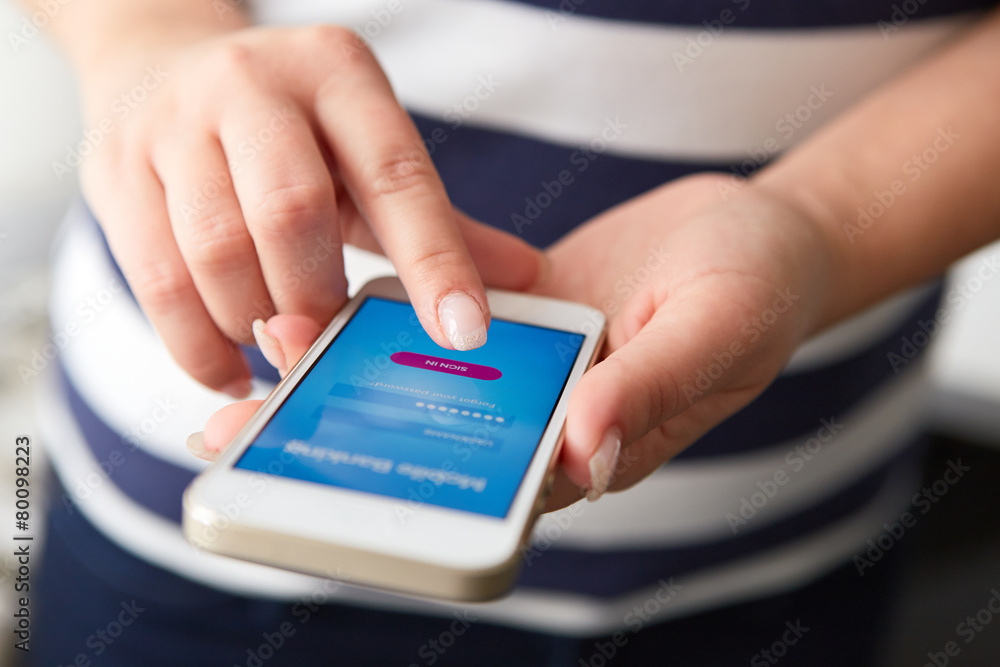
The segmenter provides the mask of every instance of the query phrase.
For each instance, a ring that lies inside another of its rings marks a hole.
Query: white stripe
[[[994,448],[1000,443],[1000,357],[995,352],[1000,314],[995,306],[1000,300],[1000,242],[995,242],[961,261],[951,271],[947,281],[944,302],[947,312],[927,324],[936,340],[930,355],[930,368],[935,381],[935,395],[932,407],[934,422],[938,428],[963,438],[971,438]],[[927,343],[921,334],[910,337],[909,346],[919,347]],[[904,349],[902,342],[896,351],[902,361],[909,348]],[[940,333],[933,333],[933,326],[941,326]]]
[[[912,440],[921,429],[929,391],[922,365],[911,370],[879,391],[856,410],[843,415],[827,415],[845,426],[827,443],[814,442],[812,446],[822,445],[817,454],[798,454],[794,448],[806,446],[810,435],[750,455],[726,457],[721,461],[669,463],[646,480],[623,493],[608,494],[595,504],[570,507],[542,517],[535,534],[536,545],[546,550],[553,541],[560,547],[602,550],[680,546],[725,539],[744,534],[763,528],[823,500],[884,462]],[[728,514],[739,518],[743,499],[763,505],[745,523],[729,522]],[[788,480],[779,486],[774,480],[776,471],[785,471]],[[801,469],[785,460],[789,455],[801,458]],[[758,483],[776,492],[768,499]]]
[[[627,156],[732,162],[747,158],[746,150],[763,148],[771,138],[786,148],[968,24],[970,16],[915,21],[885,38],[875,25],[830,29],[787,30],[739,29],[739,17],[716,38],[700,27],[673,27],[571,16],[553,26],[551,12],[514,3],[489,0],[401,0],[399,13],[389,14],[385,0],[321,3],[310,0],[272,0],[258,3],[257,18],[269,23],[340,23],[372,37],[372,45],[402,102],[410,109],[437,118],[465,100],[476,107],[468,121],[476,125],[517,132],[570,146],[585,144],[600,136],[608,119],[620,118],[628,127],[607,149]],[[804,107],[813,89],[823,86],[834,95],[816,111]],[[679,69],[675,59],[700,39],[706,45],[692,63]],[[790,113],[810,118],[798,127],[782,121]],[[484,78],[500,84],[490,93],[480,83]],[[372,19],[381,11],[384,27]]]
[[[469,610],[476,618],[527,629],[577,635],[604,633],[627,627],[627,614],[635,605],[642,605],[655,593],[656,587],[607,601],[576,594],[547,593],[521,588],[501,601],[477,605],[456,605],[396,596],[196,551],[184,541],[178,526],[135,504],[111,482],[94,485],[88,498],[77,500],[76,507],[96,528],[127,551],[149,563],[198,583],[234,594],[292,602],[300,600],[337,601],[366,607],[447,616],[457,610]],[[915,477],[911,471],[898,471],[867,509],[803,540],[725,565],[693,573],[675,581],[684,587],[675,599],[652,614],[657,622],[711,608],[793,589],[831,570],[864,547],[863,541],[879,532],[881,523],[897,515],[909,498]],[[71,417],[51,374],[39,386],[37,405],[43,445],[50,454],[54,469],[65,486],[98,469],[98,463],[91,455]]]
[[[937,288],[936,281],[906,290],[856,315],[833,326],[808,340],[798,348],[781,374],[785,375],[809,371],[847,358],[868,347],[874,341],[880,340],[899,327],[904,318]]]

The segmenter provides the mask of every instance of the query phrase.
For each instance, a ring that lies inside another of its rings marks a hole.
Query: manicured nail
[[[487,337],[485,319],[479,304],[470,296],[462,292],[454,292],[445,296],[439,303],[438,312],[442,328],[448,339],[456,350],[464,351],[478,348],[486,342]]]
[[[260,319],[255,319],[252,325],[253,333],[258,346],[262,354],[269,363],[278,370],[282,378],[287,372],[287,365],[285,355],[278,340],[266,333],[264,320]]]
[[[214,461],[220,452],[217,451],[207,450],[204,444],[204,432],[194,432],[186,439],[186,446],[191,453],[198,458],[208,461]]]
[[[250,395],[252,388],[252,382],[248,379],[244,379],[240,380],[237,380],[229,384],[222,388],[222,392],[227,394],[236,399],[243,399]]]
[[[622,435],[617,427],[612,427],[606,432],[597,449],[589,461],[589,467],[591,478],[590,487],[587,491],[587,499],[591,502],[598,500],[607,490],[612,481],[620,452]]]

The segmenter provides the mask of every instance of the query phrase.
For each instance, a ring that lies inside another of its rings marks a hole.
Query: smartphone
[[[397,278],[379,278],[367,284],[342,310],[295,367],[283,379],[218,459],[189,485],[184,496],[183,531],[190,542],[206,551],[409,594],[465,601],[486,600],[501,596],[513,585],[521,563],[521,551],[547,499],[562,438],[568,395],[598,354],[606,324],[602,312],[577,303],[497,290],[487,291],[492,318],[485,346],[464,353],[439,347],[423,330]]]

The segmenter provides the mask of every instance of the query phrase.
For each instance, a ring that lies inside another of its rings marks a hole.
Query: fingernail
[[[261,319],[257,319],[253,321],[252,328],[255,339],[260,350],[265,359],[274,367],[278,370],[282,377],[287,373],[287,365],[285,356],[280,344],[277,339],[266,333],[264,329],[266,323]]]
[[[620,430],[616,427],[612,427],[605,434],[599,446],[589,461],[589,467],[591,478],[590,487],[587,491],[587,499],[591,502],[598,500],[607,490],[612,481],[620,452],[622,436]]]
[[[250,380],[246,379],[242,379],[231,383],[222,388],[222,392],[227,394],[236,399],[242,399],[248,397],[252,390],[252,384]]]
[[[213,461],[218,455],[218,451],[207,450],[204,444],[204,432],[197,432],[191,434],[186,441],[187,448],[195,457],[208,461]]]
[[[485,320],[482,310],[476,300],[462,292],[454,292],[445,296],[439,303],[438,312],[442,328],[447,337],[456,350],[464,351],[478,348],[486,342],[487,337]]]

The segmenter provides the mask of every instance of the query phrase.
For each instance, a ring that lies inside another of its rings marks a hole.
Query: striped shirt
[[[307,0],[272,0],[253,7],[259,22],[273,24],[330,22],[352,27],[370,43],[415,122],[456,206],[473,216],[543,247],[607,208],[680,176],[710,168],[734,174],[731,187],[975,20],[984,4],[975,0],[807,3],[755,0],[660,1],[616,0],[403,0],[323,3]],[[938,288],[931,284],[900,295],[805,343],[772,387],[634,489],[544,516],[535,532],[517,590],[502,601],[475,606],[477,617],[520,627],[582,636],[610,632],[795,588],[847,562],[908,506],[916,468],[908,447],[920,433],[926,386],[919,360],[901,365],[889,361],[934,318]],[[197,552],[180,536],[181,492],[203,465],[183,445],[227,399],[198,385],[174,364],[137,306],[93,218],[81,203],[72,213],[55,262],[51,341],[22,372],[43,387],[42,421],[56,471],[68,491],[64,499],[124,549],[172,572],[222,590],[280,600],[299,600],[325,585],[316,578]],[[334,599],[361,605],[448,615],[463,606],[416,600],[349,586],[326,587]],[[386,265],[349,248],[348,267],[353,290]],[[255,350],[247,350],[255,373],[255,396],[265,396],[278,377]]]

